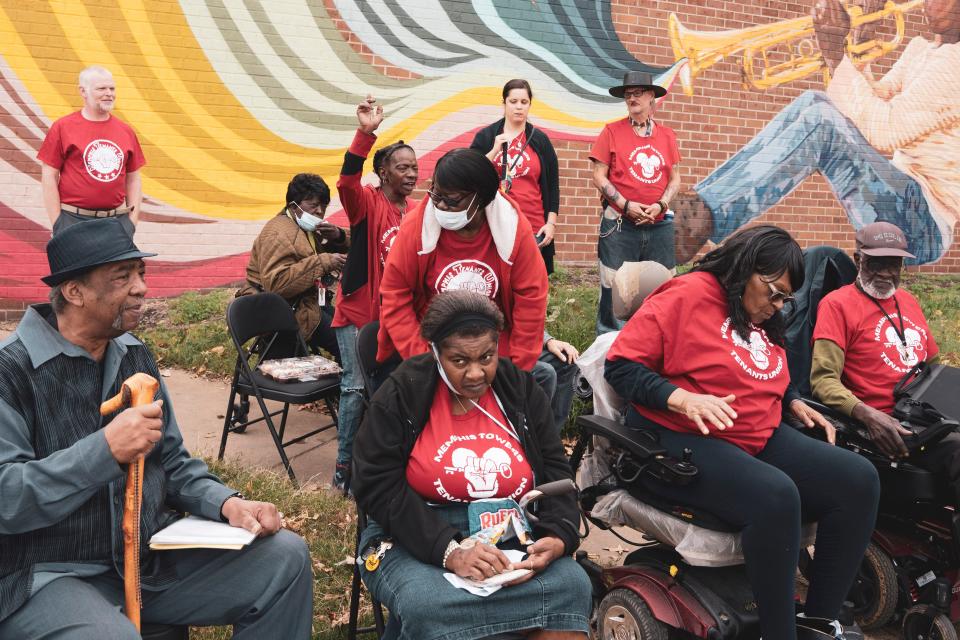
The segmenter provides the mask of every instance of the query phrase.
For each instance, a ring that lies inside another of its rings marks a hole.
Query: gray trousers
[[[277,535],[257,540],[243,551],[187,550],[162,552],[175,555],[179,582],[162,591],[142,591],[142,621],[146,623],[206,626],[233,624],[236,640],[307,640],[311,637],[313,580],[311,560],[303,538],[282,529]],[[140,635],[122,612],[123,583],[114,571],[89,578],[62,577],[48,584],[30,598],[25,605],[0,624],[0,638],[59,640],[140,640]]]

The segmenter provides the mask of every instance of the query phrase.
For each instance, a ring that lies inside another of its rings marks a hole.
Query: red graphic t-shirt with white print
[[[451,231],[445,230],[441,231],[432,263],[426,273],[426,287],[431,299],[434,295],[450,290],[464,289],[485,295],[502,307],[499,296],[502,276],[499,271],[500,261],[489,226],[485,223],[474,237],[466,239]]]
[[[125,200],[125,179],[127,173],[139,170],[146,162],[136,134],[131,127],[114,116],[105,121],[90,121],[83,117],[81,112],[75,112],[54,122],[40,148],[38,158],[44,163],[60,172],[58,189],[61,203],[89,209],[111,209],[121,206]]]
[[[545,223],[542,196],[539,182],[541,171],[541,165],[539,157],[529,145],[524,148],[526,140],[525,132],[521,132],[512,142],[508,148],[507,155],[507,165],[509,174],[512,178],[509,194],[516,202],[521,212],[530,224],[534,232],[538,231]],[[503,153],[499,151],[493,160],[499,176],[503,176]]]
[[[785,350],[771,341],[763,329],[750,323],[745,337],[736,331],[729,316],[726,293],[714,275],[704,272],[693,272],[668,281],[652,293],[624,327],[607,353],[607,360],[625,359],[641,363],[679,387],[691,392],[724,397],[731,393],[736,396],[731,405],[737,414],[732,427],[722,430],[711,429],[710,437],[727,440],[754,455],[762,449],[782,419],[782,400],[790,380]],[[654,409],[634,403],[634,408],[641,414],[656,423],[676,431],[701,433],[695,423],[684,415],[667,409]]]
[[[636,134],[628,118],[607,124],[594,144],[589,157],[609,167],[608,178],[621,195],[630,201],[650,205],[661,199],[669,182],[673,165],[682,160],[674,131],[656,121],[649,137]]]
[[[917,363],[928,360],[938,354],[938,347],[918,303],[909,292],[899,289],[892,298],[875,302],[853,284],[836,289],[820,301],[813,339],[831,340],[845,352],[844,368],[841,377],[842,384],[861,401],[873,408],[891,414],[894,407],[893,389],[897,382]]]
[[[419,436],[410,455],[406,470],[407,483],[425,500],[437,502],[467,502],[489,498],[518,498],[531,489],[533,484],[532,470],[520,443],[486,415],[467,401],[462,401],[469,411],[462,415],[453,415],[453,403],[446,385],[440,382],[437,387],[428,422]],[[477,403],[504,425],[510,425],[489,389]]]

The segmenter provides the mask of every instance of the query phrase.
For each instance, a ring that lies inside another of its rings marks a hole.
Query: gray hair
[[[69,281],[77,281],[83,284],[88,282],[90,271],[87,271],[51,287],[48,298],[53,310],[55,314],[60,315],[67,307],[69,303],[63,292],[63,288]]]
[[[79,73],[78,82],[79,86],[84,87],[89,87],[94,77],[103,75],[104,76],[112,77],[112,74],[109,70],[102,66],[96,65],[92,65],[85,68]]]

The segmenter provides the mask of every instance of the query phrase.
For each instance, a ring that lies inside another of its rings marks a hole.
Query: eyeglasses
[[[868,270],[872,272],[894,271],[899,272],[903,264],[903,258],[899,256],[869,256],[863,255],[864,267]]]
[[[792,295],[789,295],[779,290],[770,282],[766,282],[770,290],[769,301],[774,304],[781,303],[785,305],[794,303],[796,298]]]
[[[470,194],[465,194],[457,198],[451,198],[440,194],[430,189],[427,193],[434,205],[435,206],[439,206],[442,202],[448,210],[457,210],[459,206]]]
[[[632,89],[630,90],[626,90],[623,95],[625,99],[640,97],[651,90],[648,89]]]

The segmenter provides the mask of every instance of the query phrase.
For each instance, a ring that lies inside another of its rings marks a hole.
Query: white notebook
[[[228,524],[190,515],[159,531],[150,538],[149,545],[152,550],[166,550],[196,548],[205,548],[238,550],[250,544],[255,538],[255,534],[242,528],[234,527]]]

